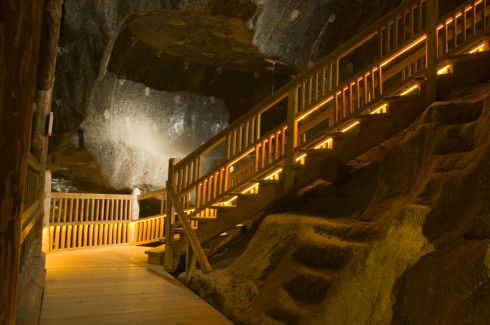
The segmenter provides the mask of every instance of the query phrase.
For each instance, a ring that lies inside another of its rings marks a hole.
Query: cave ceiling
[[[231,119],[235,118],[272,93],[272,89],[277,89],[289,81],[294,70],[283,63],[261,54],[253,43],[253,30],[247,27],[247,22],[240,18],[206,14],[183,10],[161,10],[135,15],[129,19],[115,42],[107,69],[122,79],[127,79],[141,83],[151,88],[166,91],[186,91],[219,98],[225,102],[231,113]]]

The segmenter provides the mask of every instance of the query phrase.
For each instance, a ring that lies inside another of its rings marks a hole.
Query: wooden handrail
[[[107,199],[124,200],[128,200],[132,199],[132,195],[124,194],[107,194],[85,193],[72,193],[56,192],[52,192],[51,195],[52,198],[73,199]]]
[[[167,191],[164,187],[163,189],[159,189],[154,191],[148,192],[138,195],[137,199],[139,201],[143,200],[160,196],[165,195]]]
[[[37,171],[40,172],[42,171],[42,167],[41,165],[33,155],[29,151],[28,160],[28,166]]]

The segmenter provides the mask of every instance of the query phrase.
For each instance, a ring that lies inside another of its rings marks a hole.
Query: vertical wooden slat
[[[110,223],[112,224],[109,224],[107,228],[108,230],[107,238],[107,242],[104,244],[108,245],[112,245],[113,243],[113,225],[115,224]]]
[[[95,220],[95,199],[90,199],[90,220],[93,221]]]
[[[243,143],[243,131],[244,125],[241,125],[238,129],[238,152],[240,152],[242,151]]]
[[[64,249],[66,246],[65,247],[66,239],[66,233],[67,229],[66,228],[68,227],[64,226],[61,226],[61,234],[60,245],[60,249]]]
[[[59,248],[60,250],[60,240],[61,230],[62,226],[55,226],[54,229],[55,234],[54,249],[58,250]]]
[[[69,201],[68,216],[67,221],[69,222],[73,222],[73,198],[70,198]]]
[[[70,226],[67,226],[67,233],[66,237],[67,235],[66,242],[66,248],[71,248],[72,234],[73,230],[73,226],[72,225],[68,225]]]
[[[62,211],[64,207],[64,204],[62,204],[66,201],[64,199],[60,199],[58,210],[58,214],[56,220],[58,222],[62,222]]]
[[[93,224],[89,225],[88,243],[88,246],[92,247],[97,245],[96,240],[96,225],[91,225]]]
[[[78,225],[77,243],[76,246],[77,248],[81,248],[82,246],[83,241],[84,229],[87,226],[85,225]]]

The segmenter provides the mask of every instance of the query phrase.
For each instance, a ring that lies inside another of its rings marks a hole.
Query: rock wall
[[[472,88],[455,89],[445,101],[432,104],[413,126],[402,135],[403,139],[386,152],[378,167],[367,167],[342,186],[328,186],[311,190],[294,198],[303,203],[303,211],[314,210],[317,215],[280,214],[267,217],[243,253],[228,267],[219,268],[209,275],[197,274],[191,281],[190,287],[223,312],[237,324],[485,324],[490,318],[490,203],[487,199],[490,195],[490,136],[488,126],[490,119],[490,85],[485,83]],[[336,207],[329,203],[335,195],[342,196],[342,203]],[[375,186],[357,186],[376,175]],[[327,203],[323,211],[317,206],[322,199]]]
[[[176,92],[170,93],[151,89],[139,83],[118,79],[112,73],[107,73],[95,92],[94,101],[82,126],[84,145],[95,157],[103,173],[115,188],[143,187],[149,184],[159,187],[165,187],[168,171],[168,159],[172,157],[183,157],[228,125],[228,113],[222,101],[218,99],[201,96],[185,92]]]

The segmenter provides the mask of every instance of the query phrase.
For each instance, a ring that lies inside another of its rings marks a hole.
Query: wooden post
[[[286,157],[286,164],[284,172],[284,181],[285,189],[288,190],[292,188],[294,184],[294,179],[295,175],[293,167],[295,163],[294,155],[294,151],[297,146],[298,136],[298,123],[296,120],[296,114],[298,111],[298,88],[296,87],[289,91],[288,100],[287,123]]]
[[[165,238],[167,242],[167,240],[171,240],[173,239],[171,233],[171,225],[173,222],[173,213],[172,204],[170,200],[168,195],[167,194],[166,211],[166,215],[164,224]],[[173,186],[174,172],[174,164],[175,158],[170,158],[169,161],[168,173],[167,186],[168,189],[171,186]]]
[[[43,207],[44,211],[43,216],[42,229],[43,227],[42,238],[42,251],[48,254],[50,250],[49,225],[49,221],[51,205],[51,171],[46,170],[44,180],[45,180],[44,187],[44,194],[45,192]]]
[[[166,216],[164,220],[165,247],[164,262],[164,269],[174,269],[173,242],[174,238],[171,229],[174,217],[172,203],[167,192],[166,199],[167,199],[166,206]],[[166,185],[167,189],[173,186],[174,180],[174,164],[175,158],[170,158],[168,168],[168,177]]]
[[[426,104],[428,105],[437,100],[437,47],[438,49],[437,40],[437,30],[438,8],[437,0],[426,0],[426,32],[427,36],[426,47],[426,67],[427,71],[426,90]]]
[[[190,246],[200,266],[204,273],[208,273],[212,271],[211,266],[204,252],[197,236],[191,226],[186,214],[181,206],[176,193],[172,185],[168,182],[167,192],[170,200],[174,206],[181,225],[184,231],[187,236]],[[167,255],[165,258],[167,259]]]
[[[138,197],[141,193],[141,192],[138,188],[134,188],[132,192],[132,197],[130,207],[131,205],[131,216],[130,220],[134,220],[134,221],[139,219],[139,213],[140,211]],[[126,218],[120,218],[118,220],[123,220]]]

